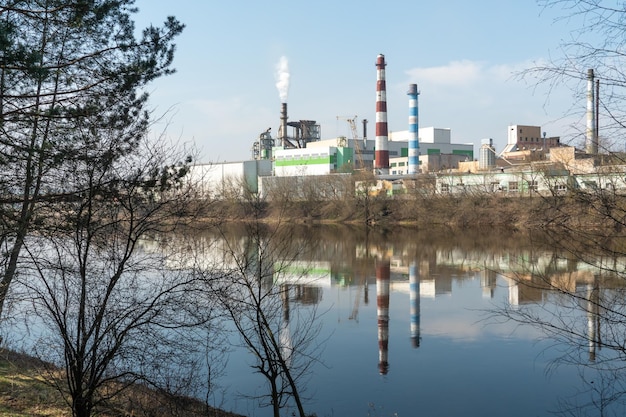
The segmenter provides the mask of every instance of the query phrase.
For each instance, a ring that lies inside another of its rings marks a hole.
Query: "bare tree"
[[[565,85],[571,88],[574,100],[566,116],[582,118],[586,109],[584,105],[588,70],[593,68],[598,85],[593,88],[599,88],[599,109],[601,124],[599,149],[606,151],[624,150],[622,137],[626,116],[624,102],[626,98],[626,77],[623,51],[626,39],[626,11],[621,3],[605,0],[538,0],[539,6],[544,10],[556,11],[557,15],[556,22],[566,22],[570,29],[569,33],[563,35],[560,50],[561,54],[547,62],[543,62],[518,74],[522,78],[547,85],[549,90]],[[579,123],[572,126],[573,135],[572,139],[577,143],[583,143],[585,134],[584,123],[582,130]]]
[[[25,238],[24,249],[30,256],[30,267],[24,267],[16,282],[32,300],[32,308],[24,311],[28,320],[35,320],[35,329],[41,329],[34,349],[42,359],[63,365],[66,380],[50,379],[66,397],[74,416],[85,417],[92,415],[129,386],[141,382],[175,394],[190,394],[184,390],[196,384],[194,369],[201,358],[195,348],[202,346],[195,338],[207,337],[195,329],[210,325],[214,309],[202,290],[205,277],[196,276],[190,267],[183,264],[172,248],[161,248],[154,242],[167,241],[163,236],[174,231],[178,224],[193,220],[186,211],[192,191],[182,180],[187,168],[184,162],[187,157],[145,140],[131,157],[104,165],[88,157],[75,159],[72,166],[73,180],[70,185],[81,192],[50,207],[57,214],[50,217],[38,235]],[[111,137],[100,137],[99,149],[118,145],[113,131]]]
[[[239,336],[243,346],[252,354],[255,360],[253,368],[265,378],[269,385],[269,394],[257,398],[262,406],[272,405],[274,416],[278,417],[282,409],[293,403],[299,416],[305,417],[303,385],[312,365],[317,361],[321,345],[315,339],[319,331],[316,307],[298,308],[293,303],[294,292],[312,291],[302,281],[302,276],[307,271],[294,269],[294,263],[303,250],[303,242],[296,242],[293,233],[280,222],[269,226],[262,223],[260,217],[264,201],[259,195],[253,194],[241,202],[249,207],[245,211],[248,215],[243,239],[234,238],[226,232],[222,233],[224,256],[224,269],[229,272],[225,278],[213,286],[216,296]],[[262,399],[269,397],[269,404]]]

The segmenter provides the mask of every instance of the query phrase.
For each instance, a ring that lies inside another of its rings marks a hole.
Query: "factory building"
[[[252,146],[253,161],[195,166],[192,172],[192,180],[200,182],[203,194],[208,196],[227,195],[238,185],[238,194],[249,191],[270,195],[282,192],[287,189],[294,195],[315,193],[318,198],[335,198],[350,192],[350,188],[345,185],[348,175],[354,171],[373,172],[380,179],[401,187],[405,177],[423,174],[436,174],[438,191],[444,193],[466,190],[470,187],[487,191],[525,192],[545,191],[542,184],[525,174],[515,173],[508,170],[521,164],[515,162],[546,162],[551,159],[550,151],[558,156],[562,167],[564,159],[573,160],[577,171],[589,172],[594,160],[581,161],[572,154],[558,151],[562,150],[559,137],[546,137],[539,126],[523,125],[508,125],[507,146],[501,154],[497,156],[492,139],[483,139],[479,152],[480,160],[474,160],[474,145],[470,143],[452,143],[451,128],[419,127],[418,91],[417,84],[409,84],[408,117],[407,130],[390,132],[387,121],[386,66],[385,55],[379,54],[376,59],[376,131],[375,138],[367,139],[365,119],[361,136],[356,128],[356,116],[349,120],[353,138],[340,137],[322,140],[320,126],[313,120],[290,121],[287,114],[286,84],[282,82],[279,88],[281,101],[280,120],[276,138],[272,138],[271,127],[262,132]],[[494,169],[500,178],[491,180]],[[484,174],[471,179],[470,173]]]
[[[353,161],[353,152],[352,148],[346,147],[324,146],[314,146],[301,149],[285,149],[275,148],[274,151],[273,171],[275,176],[298,176],[327,175],[333,173],[340,172],[342,168],[347,166]]]
[[[493,145],[493,140],[489,138],[481,140],[481,146],[479,150],[479,170],[485,170],[492,169],[496,167],[496,153],[495,148]]]
[[[541,133],[541,127],[537,126],[521,125],[509,125],[507,132],[507,144],[501,155],[507,159],[528,159],[527,155],[532,153],[537,157],[534,159],[539,159],[549,153],[551,148],[560,147],[560,137],[546,137],[546,132]]]
[[[419,145],[418,166],[417,173],[421,173],[438,172],[443,170],[456,169],[459,163],[465,161],[472,161],[474,157],[474,148],[473,144],[453,144],[451,140],[451,129],[445,128],[426,127],[418,129]],[[390,174],[399,176],[410,175],[409,163],[410,165],[409,149],[404,147],[409,145],[413,133],[409,130],[390,133],[389,149],[396,149],[400,144],[400,153],[390,151]]]
[[[453,144],[451,138],[451,129],[445,128],[426,127],[418,129],[419,145],[419,150],[421,155],[447,154],[458,155],[462,155],[472,160],[474,156],[474,146],[472,143],[462,144]],[[402,143],[408,149],[408,142],[411,138],[411,132],[409,130],[392,132],[389,135],[391,147],[394,142]],[[408,150],[407,155],[399,155],[402,156],[408,156]]]
[[[376,61],[376,132],[375,139],[368,141],[365,129],[366,123],[364,119],[363,136],[359,137],[354,119],[350,119],[353,138],[339,137],[321,141],[319,126],[313,121],[288,122],[286,97],[281,95],[280,125],[277,140],[272,139],[269,129],[260,134],[259,139],[253,145],[253,157],[260,160],[265,159],[273,161],[273,176],[311,176],[350,172],[357,170],[373,171],[377,175],[403,176],[456,168],[461,161],[473,160],[474,155],[473,144],[452,144],[450,130],[432,127],[418,128],[418,104],[417,99],[419,92],[416,84],[409,84],[409,116],[406,131],[389,132],[387,121],[386,82],[385,70],[386,64],[384,54],[378,54]],[[290,135],[286,132],[288,126],[294,127],[294,133]]]
[[[209,165],[196,167],[194,176],[203,175],[207,181],[216,182],[217,186],[212,188],[212,193],[217,193],[224,189],[226,182],[232,185],[234,178],[245,178],[244,182],[252,190],[258,190],[258,180],[253,180],[254,173],[260,176],[314,176],[350,172],[356,168],[370,171],[375,166],[376,140],[362,139],[350,139],[343,137],[324,140],[309,141],[303,144],[303,148],[270,147],[266,145],[272,142],[268,131],[260,135],[265,140],[259,141],[261,152],[257,155],[271,155],[271,159],[260,158],[250,161]],[[472,160],[474,156],[473,144],[454,144],[451,140],[451,129],[427,127],[419,129],[419,173],[438,172],[442,170],[456,169],[459,162]],[[408,130],[388,133],[387,153],[390,164],[389,175],[396,176],[409,175],[409,141],[412,133]]]
[[[250,192],[255,193],[259,191],[259,178],[272,175],[272,161],[268,160],[250,160],[252,161],[229,162],[210,164],[199,164],[191,167],[188,178],[197,188],[199,196],[203,198],[222,198],[226,196],[239,197],[245,192]]]
[[[461,154],[431,154],[429,155],[420,155],[418,158],[418,173],[435,173],[444,171],[457,170],[460,164],[468,161],[468,156]],[[390,175],[395,176],[403,176],[410,175],[410,161],[409,157],[400,157],[396,158],[390,158]]]
[[[474,144],[455,144],[451,142],[451,129],[427,127],[419,129],[419,166],[418,173],[436,172],[445,169],[456,169],[460,161],[474,160]],[[307,143],[307,149],[337,147],[342,144],[352,150],[353,160],[338,157],[337,160],[358,167],[360,159],[365,169],[369,169],[374,165],[375,149],[375,140],[354,140],[341,137]],[[388,133],[390,139],[387,143],[387,150],[390,163],[389,175],[409,175],[409,142],[411,135],[409,130]],[[302,164],[311,164],[312,161],[302,160]],[[337,171],[342,172],[341,164],[337,164]],[[303,150],[295,150],[305,154],[310,153]],[[304,173],[307,169],[299,169]],[[279,176],[278,171],[274,173]]]

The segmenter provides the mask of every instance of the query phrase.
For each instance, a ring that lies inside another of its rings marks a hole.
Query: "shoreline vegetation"
[[[266,201],[252,198],[240,200],[216,200],[195,212],[210,222],[239,222],[258,221],[268,223],[319,224],[344,224],[354,226],[394,227],[399,226],[422,228],[443,227],[462,229],[480,228],[487,226],[521,231],[543,229],[547,227],[568,228],[582,225],[602,228],[608,226],[614,227],[615,217],[610,213],[626,211],[626,196],[612,195],[582,195],[578,194],[551,196],[512,197],[495,194],[425,196],[421,197],[396,197],[380,196],[330,200]]]

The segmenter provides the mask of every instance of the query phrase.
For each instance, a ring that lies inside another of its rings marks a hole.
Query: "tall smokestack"
[[[367,125],[368,121],[367,119],[363,119],[362,121],[363,129],[363,148],[364,150],[367,149]]]
[[[275,75],[276,81],[276,86],[278,90],[281,103],[280,128],[279,127],[278,138],[281,142],[281,146],[285,147],[287,143],[287,100],[290,76],[288,66],[288,59],[283,55],[276,66],[276,71]]]
[[[386,86],[385,71],[385,65],[384,55],[379,54],[376,61],[377,75],[376,102],[376,126],[375,153],[374,172],[378,174],[388,175],[389,173],[388,129],[387,120]]]
[[[410,84],[407,94],[409,95],[409,116],[408,123],[409,121],[408,164],[408,175],[416,175],[419,171],[419,153],[418,124],[418,96],[419,94],[417,84]]]
[[[594,73],[593,69],[588,69],[587,78],[587,113],[586,136],[586,152],[589,154],[598,154],[598,146],[596,138],[595,125],[595,109],[594,86]]]
[[[288,120],[287,109],[287,102],[281,103],[280,124],[278,138],[281,142],[281,147],[287,147],[287,124]]]

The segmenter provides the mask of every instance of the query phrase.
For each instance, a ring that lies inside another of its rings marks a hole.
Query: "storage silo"
[[[479,169],[484,170],[493,169],[496,165],[496,154],[495,149],[493,145],[493,141],[490,137],[489,139],[481,139],[481,146],[479,152]]]

